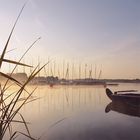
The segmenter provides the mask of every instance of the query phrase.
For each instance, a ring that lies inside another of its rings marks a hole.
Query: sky
[[[140,7],[140,0],[29,0],[26,5],[16,27],[9,46],[9,50],[15,48],[14,51],[7,53],[6,57],[17,61],[27,48],[39,37],[42,37],[28,53],[24,61],[27,63],[36,65],[38,61],[45,63],[50,59],[52,60],[51,65],[57,65],[58,69],[62,72],[62,63],[69,64],[71,68],[73,64],[76,68],[80,63],[84,74],[85,65],[87,65],[87,72],[92,67],[93,73],[93,77],[95,77],[95,68],[97,76],[102,69],[102,78],[140,78],[140,66],[139,62],[140,58]],[[21,8],[26,1],[24,0],[0,0],[0,51],[2,50],[10,31]],[[4,70],[9,70],[9,66],[4,65]]]

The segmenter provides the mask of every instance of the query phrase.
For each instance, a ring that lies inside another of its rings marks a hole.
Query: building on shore
[[[10,76],[21,83],[24,83],[28,78],[28,77],[26,73],[16,73],[10,74],[12,73],[8,73],[6,74]],[[0,74],[0,82],[2,82],[2,83],[6,81],[7,79],[7,78]]]

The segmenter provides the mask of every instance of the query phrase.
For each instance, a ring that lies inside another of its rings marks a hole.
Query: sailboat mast
[[[54,60],[54,68],[53,73],[55,77],[55,71],[56,67],[55,62]]]
[[[48,74],[46,75],[50,76],[50,64],[49,61],[50,63],[50,58],[48,56]]]
[[[67,63],[67,68],[65,78],[66,79],[68,80],[69,78],[69,63]]]
[[[79,65],[79,79],[81,79],[81,62]]]
[[[74,63],[72,63],[72,80],[74,80]]]
[[[85,64],[85,80],[87,76],[86,77],[87,69],[87,64]]]
[[[92,79],[92,65],[91,63],[91,67],[89,71],[89,79]]]
[[[96,64],[95,66],[95,80],[96,78]]]
[[[51,76],[53,76],[52,64],[50,64],[50,68]]]
[[[98,78],[99,80],[101,78],[102,70],[100,70]]]
[[[63,59],[63,77],[64,79],[64,75],[65,71],[64,73],[65,69],[65,61]]]

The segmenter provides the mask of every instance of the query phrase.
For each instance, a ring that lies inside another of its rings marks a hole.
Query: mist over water
[[[34,95],[34,97],[38,97],[39,99],[26,105],[22,108],[21,112],[24,116],[27,122],[31,123],[29,126],[32,135],[37,138],[41,137],[42,140],[126,140],[124,139],[131,140],[136,140],[140,139],[140,133],[139,135],[140,125],[140,117],[131,116],[121,113],[112,110],[105,114],[105,109],[107,105],[111,102],[105,93],[105,88],[102,86],[55,86],[52,88],[48,86],[42,85],[44,86],[39,86]],[[114,91],[117,90],[136,89],[140,91],[140,87],[139,84],[119,84],[119,86],[110,86],[109,88]],[[21,124],[21,128],[19,124],[14,127],[24,132],[25,130]],[[36,86],[28,86],[28,90],[32,89]],[[23,137],[18,137],[21,139],[26,139]],[[26,94],[22,95],[26,97]]]

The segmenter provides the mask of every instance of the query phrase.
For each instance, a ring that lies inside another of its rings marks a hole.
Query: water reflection
[[[140,127],[140,123],[138,120],[134,119],[126,118],[122,116],[115,114],[116,115],[110,114],[112,115],[107,115],[102,112],[104,110],[100,110],[100,112],[98,111],[93,112],[89,113],[89,112],[82,113],[78,115],[73,116],[65,120],[55,127],[53,128],[46,134],[47,140],[139,140],[140,138],[139,131]]]
[[[128,102],[129,103],[125,102],[121,102],[121,101],[116,102],[114,101],[110,103],[106,106],[105,111],[107,113],[112,110],[112,111],[116,111],[116,112],[132,116],[140,117],[140,106],[137,106]]]
[[[40,99],[25,105],[21,112],[27,121],[31,123],[29,126],[32,135],[38,139],[41,135],[41,140],[136,140],[140,139],[140,132],[139,134],[140,126],[140,119],[137,117],[130,117],[114,111],[110,111],[109,113],[105,113],[106,106],[111,100],[106,96],[104,87],[82,86],[68,86],[70,87],[62,86],[55,86],[52,88],[45,86],[39,86],[37,90],[34,95],[36,97]],[[121,84],[117,87],[111,87],[112,90],[127,89],[132,89],[133,86],[140,90],[140,85],[128,85]],[[32,91],[35,87],[29,86],[28,89]],[[24,131],[24,129],[19,126],[19,130]],[[61,120],[58,124],[52,125]],[[52,126],[54,127],[49,127]]]

